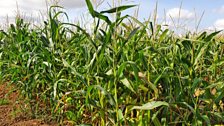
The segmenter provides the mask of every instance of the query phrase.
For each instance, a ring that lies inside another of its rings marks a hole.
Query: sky
[[[134,4],[139,5],[134,8],[124,11],[124,14],[134,15],[134,11],[138,10],[138,20],[144,21],[149,19],[153,20],[156,8],[157,6],[156,18],[157,22],[168,27],[173,28],[178,28],[190,30],[220,30],[224,29],[224,0],[91,0],[95,3],[95,8],[100,11],[101,10],[109,9],[110,7],[120,5]],[[32,20],[37,23],[42,19],[45,14],[47,6],[53,3],[52,0],[0,0],[0,22],[4,24],[6,22],[13,22],[15,16],[19,10],[20,15]],[[65,10],[68,14],[71,22],[83,20],[87,21],[92,19],[88,15],[88,11],[84,0],[59,0],[58,3],[65,8]],[[100,2],[105,1],[102,3]],[[111,2],[114,1],[115,3]]]

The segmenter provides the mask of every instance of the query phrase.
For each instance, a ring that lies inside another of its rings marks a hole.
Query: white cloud
[[[85,6],[85,1],[83,0],[56,0],[55,1],[58,1],[59,2],[54,2],[54,1],[54,0],[49,0],[45,1],[47,0],[22,0],[18,1],[19,4],[20,5],[25,8],[39,9],[43,9],[46,8],[46,3],[49,4],[57,3],[62,6],[68,9],[73,8],[73,9],[75,8],[79,8]],[[11,1],[15,1],[13,0],[8,0]]]
[[[47,8],[47,5],[51,5],[52,4],[54,0],[4,0],[0,0],[0,22],[4,22],[7,16],[11,19],[16,16],[18,8],[21,15],[25,15],[26,17],[30,17],[37,18],[41,15],[40,12],[46,12]],[[86,5],[84,0],[57,0],[59,1],[58,4],[62,6],[66,9],[75,9],[80,8]]]
[[[224,14],[224,5],[219,8],[213,10],[213,12],[217,13]]]
[[[214,26],[215,29],[218,30],[223,30],[224,28],[224,17],[223,19],[219,19],[215,21]]]
[[[166,16],[176,19],[180,19],[178,18],[183,19],[189,19],[194,17],[194,13],[188,10],[184,9],[176,8],[171,8],[173,9],[169,9],[166,14]]]
[[[224,30],[224,17],[223,19],[219,19],[215,21],[213,25],[208,27],[206,30],[212,31],[217,30]]]
[[[179,24],[176,22],[174,22],[170,20],[169,20],[165,22],[163,22],[161,23],[163,30],[165,29],[169,29],[175,31],[175,33],[182,34],[187,34],[185,33],[190,31],[191,32],[195,32],[195,27],[191,24],[193,23],[187,22],[180,22]]]
[[[83,0],[61,0],[61,2],[59,2],[59,4],[66,8],[74,8],[72,9],[76,8],[79,8],[85,6],[85,1]]]

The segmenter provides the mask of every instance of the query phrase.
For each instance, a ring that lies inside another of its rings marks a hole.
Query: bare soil
[[[13,91],[13,86],[9,86],[9,85],[5,83],[6,84],[0,84],[0,126],[56,126],[56,124],[47,124],[43,121],[39,119],[31,119],[22,113],[20,112],[18,112],[20,104],[18,101],[19,94],[18,91]]]

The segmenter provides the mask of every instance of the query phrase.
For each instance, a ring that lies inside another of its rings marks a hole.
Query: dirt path
[[[15,91],[11,92],[12,90],[11,91],[12,86],[8,86],[7,84],[0,84],[0,126],[54,126],[52,125],[44,124],[43,121],[34,119],[28,119],[25,115],[19,114],[15,111],[17,107],[19,105],[17,102],[18,94],[19,93]]]

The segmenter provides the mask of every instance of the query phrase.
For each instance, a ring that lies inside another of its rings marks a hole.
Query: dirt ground
[[[43,121],[35,119],[29,119],[23,114],[16,112],[16,109],[19,105],[19,103],[17,103],[18,93],[17,91],[12,91],[12,86],[10,86],[6,84],[0,84],[0,126],[56,126],[56,124],[52,125],[49,124],[45,124]]]

